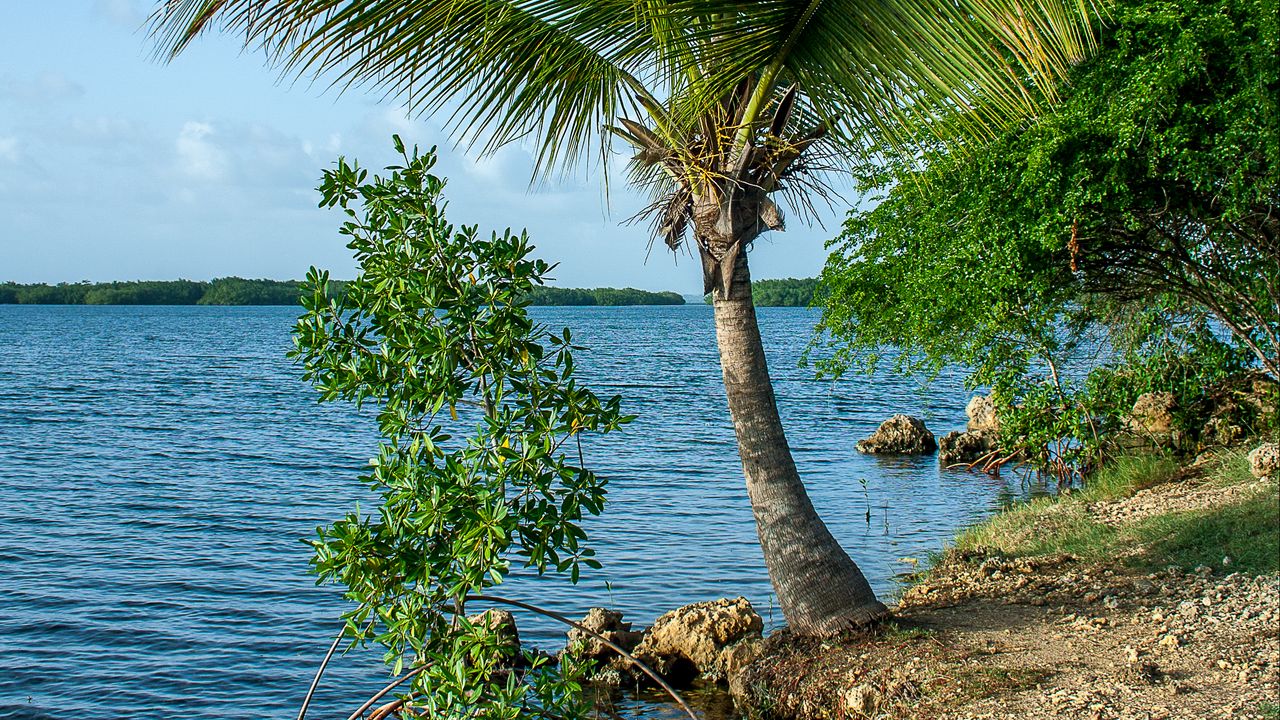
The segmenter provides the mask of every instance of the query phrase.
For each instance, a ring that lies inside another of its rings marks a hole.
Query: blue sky
[[[691,256],[673,257],[659,245],[650,252],[646,226],[622,224],[646,203],[620,186],[617,172],[607,200],[599,169],[585,170],[570,180],[529,190],[530,156],[522,147],[506,147],[493,157],[478,159],[456,150],[435,121],[408,119],[395,104],[355,89],[342,95],[276,74],[259,54],[243,53],[235,37],[208,33],[172,64],[157,62],[142,27],[153,0],[46,0],[42,2],[5,1],[0,12],[0,282],[246,277],[297,278],[312,264],[349,278],[355,267],[336,229],[338,216],[316,208],[318,177],[340,153],[375,168],[391,161],[390,134],[398,131],[408,142],[442,147],[438,171],[447,177],[450,220],[489,229],[528,228],[541,257],[559,264],[554,283],[563,286],[624,286],[700,293],[700,271]],[[839,213],[825,214],[826,230],[792,221],[789,230],[759,239],[752,256],[755,277],[809,276],[821,269],[825,240],[838,230]]]

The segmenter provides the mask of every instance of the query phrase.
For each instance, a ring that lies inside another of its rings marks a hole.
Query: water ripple
[[[373,417],[344,406],[320,406],[285,357],[294,311],[288,308],[145,308],[0,306],[0,637],[0,718],[114,718],[165,715],[218,719],[291,717],[345,605],[335,589],[314,586],[301,540],[370,496],[356,477],[376,446]],[[504,591],[576,615],[592,605],[610,605],[643,623],[675,605],[727,595],[747,595],[772,624],[780,623],[758,548],[724,400],[708,307],[537,309],[541,321],[572,327],[578,342],[591,348],[578,357],[584,379],[603,393],[620,393],[638,420],[621,433],[589,443],[589,457],[612,484],[608,512],[587,524],[605,569],[585,575],[579,586],[519,572]],[[891,412],[923,415],[937,434],[961,425],[966,397],[954,376],[943,376],[929,392],[903,377],[823,383],[795,365],[816,316],[803,309],[765,309],[760,321],[788,435],[816,506],[880,592],[889,593],[904,556],[921,557],[1011,491],[1000,480],[938,471],[934,458],[879,459],[858,455],[852,445]],[[314,705],[316,717],[344,713],[384,681],[376,652],[340,657]],[[532,643],[550,648],[562,640],[562,630],[534,617],[521,617],[522,632]]]

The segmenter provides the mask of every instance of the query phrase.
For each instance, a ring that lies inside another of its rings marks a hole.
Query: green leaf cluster
[[[620,412],[620,396],[602,399],[575,380],[574,346],[568,328],[554,332],[528,318],[527,299],[552,267],[532,257],[528,235],[509,232],[482,237],[475,226],[456,227],[445,220],[444,181],[431,173],[435,152],[407,151],[397,136],[402,162],[379,176],[343,159],[323,175],[321,206],[338,207],[348,216],[341,229],[358,261],[359,274],[339,297],[328,291],[328,273],[310,270],[292,353],[324,400],[375,406],[382,443],[364,479],[382,501],[374,513],[354,512],[318,532],[313,563],[320,582],[339,582],[356,606],[346,615],[349,637],[380,642],[395,673],[405,667],[424,668],[413,680],[412,700],[435,716],[512,718],[536,714],[573,717],[583,712],[572,664],[550,669],[539,658],[525,658],[533,669],[513,674],[492,630],[466,620],[466,598],[502,582],[516,566],[564,574],[575,583],[583,566],[600,567],[580,522],[603,511],[607,483],[584,465],[583,434],[613,432],[632,419]],[[455,437],[454,428],[471,428]]]
[[[854,173],[860,190],[879,201],[875,208],[851,211],[820,278],[822,370],[834,376],[853,368],[869,370],[887,358],[900,370],[932,373],[953,362],[972,368],[971,385],[994,387],[1013,428],[1037,448],[1061,439],[1064,454],[1074,454],[1143,389],[1174,389],[1174,378],[1189,378],[1177,394],[1204,393],[1227,372],[1258,364],[1274,376],[1280,349],[1280,48],[1280,7],[1275,0],[1124,0],[1115,5],[1098,53],[1072,70],[1061,100],[1048,113],[962,151],[938,145],[915,161],[860,165]],[[1102,345],[1114,351],[1106,368],[1090,381],[1061,374],[1062,362]]]
[[[752,280],[751,286],[753,303],[758,307],[810,307],[813,303],[818,282],[816,278],[785,278],[777,279]],[[708,294],[703,300],[708,304],[712,303],[712,296]]]

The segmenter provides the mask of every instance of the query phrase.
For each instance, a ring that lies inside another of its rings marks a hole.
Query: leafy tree
[[[1140,391],[1172,391],[1188,408],[1232,371],[1247,367],[1249,355],[1275,377],[1280,327],[1280,138],[1277,0],[1126,0],[1117,6],[1099,52],[1072,72],[1069,91],[1052,112],[959,154],[941,146],[924,155],[924,168],[903,162],[858,167],[861,190],[881,193],[875,209],[851,212],[823,272],[823,330],[835,350],[822,367],[830,373],[873,368],[888,349],[902,369],[932,372],[953,361],[973,368],[972,384],[992,386],[1007,418],[1001,440],[1058,467],[1089,465],[1101,450],[1100,433],[1116,428]],[[1062,360],[1104,340],[1120,357],[1086,380],[1061,374]],[[1225,344],[1207,318],[1230,330],[1234,341]]]
[[[1068,352],[1079,336],[1062,330],[1070,315],[1079,321],[1086,294],[1107,296],[1111,304],[1209,311],[1275,377],[1280,350],[1280,69],[1276,51],[1280,33],[1276,0],[1131,0],[1118,5],[1102,51],[1074,72],[1067,98],[1048,115],[1006,133],[979,150],[956,154],[943,148],[927,154],[923,172],[905,164],[859,167],[862,189],[882,192],[882,201],[874,210],[851,213],[822,277],[828,288],[824,325],[842,341],[833,369],[876,356],[876,347],[893,346],[907,350],[900,359],[924,369],[955,360],[977,366],[979,382],[990,382],[994,369]]]
[[[207,290],[197,302],[202,305],[297,305],[299,294],[299,285],[298,281],[252,280],[234,277],[216,279],[209,283]]]
[[[339,581],[356,607],[345,615],[347,637],[380,642],[395,673],[412,667],[410,698],[418,697],[435,716],[460,718],[579,717],[585,714],[574,663],[548,667],[544,657],[524,656],[528,668],[519,675],[512,672],[513,653],[487,623],[467,620],[468,600],[503,580],[514,566],[565,574],[576,583],[581,565],[600,567],[579,522],[603,509],[607,483],[584,465],[582,435],[614,431],[632,418],[621,414],[619,396],[603,400],[577,382],[569,329],[556,333],[530,320],[523,299],[543,281],[551,266],[529,257],[532,248],[526,234],[479,236],[476,226],[456,228],[444,219],[443,181],[430,174],[436,156],[407,152],[396,137],[404,162],[371,179],[357,164],[340,160],[322,182],[323,205],[342,208],[348,218],[341,230],[359,262],[359,273],[340,298],[328,290],[328,274],[311,269],[303,299],[305,313],[295,326],[296,357],[323,400],[375,405],[382,443],[364,480],[382,497],[374,514],[353,513],[318,532],[313,563],[321,581]],[[474,427],[469,437],[455,437],[448,428]]]
[[[530,305],[549,306],[621,306],[644,305],[684,305],[684,298],[675,292],[652,292],[629,288],[601,288],[587,289],[548,287],[538,287],[533,290],[528,298]]]
[[[593,0],[456,0],[415,4],[381,0],[176,0],[164,3],[152,23],[166,51],[177,54],[205,28],[220,22],[293,73],[333,74],[339,84],[368,83],[404,100],[412,114],[448,108],[457,139],[477,142],[483,153],[518,140],[536,145],[540,175],[596,155],[608,160],[612,139],[620,139],[636,152],[629,169],[632,184],[653,191],[654,234],[674,251],[690,237],[703,266],[704,291],[715,294],[714,315],[726,392],[766,565],[788,624],[798,633],[827,634],[874,621],[886,615],[860,571],[817,516],[801,482],[780,421],[756,322],[746,250],[761,233],[785,227],[777,197],[806,210],[809,197],[822,192],[822,169],[863,157],[869,135],[903,149],[918,127],[969,134],[989,130],[1035,108],[1023,85],[1034,77],[1043,91],[1090,45],[1087,4],[1073,0],[891,0],[873,6],[851,0],[764,2]],[[961,122],[942,127],[925,121],[955,107],[970,108]]]
[[[88,289],[83,299],[84,304],[97,305],[194,305],[206,292],[207,284],[194,281],[178,280],[176,281],[148,281],[118,282],[95,284]]]

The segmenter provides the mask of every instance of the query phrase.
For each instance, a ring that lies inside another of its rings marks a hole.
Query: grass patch
[[[1162,455],[1140,454],[1117,457],[1089,478],[1085,486],[1070,493],[1066,496],[1075,501],[1092,502],[1112,500],[1130,496],[1139,491],[1168,482],[1178,473],[1180,465],[1171,458]]]
[[[952,677],[962,695],[969,698],[990,697],[998,693],[1031,689],[1047,680],[1053,674],[1043,669],[1031,668],[1012,668],[985,666],[957,668]]]
[[[882,637],[895,641],[912,641],[926,638],[936,635],[936,630],[912,625],[905,625],[897,621],[891,621],[881,626]]]
[[[1051,498],[1038,498],[999,514],[988,521],[965,530],[956,538],[955,547],[961,551],[994,551],[1007,556],[1030,556],[1057,553],[1068,553],[1084,557],[1098,555],[1110,547],[1116,533],[1115,528],[1090,520],[1083,503]]]
[[[1211,510],[1164,514],[1135,524],[1124,533],[1135,543],[1146,548],[1146,552],[1133,558],[1140,564],[1149,567],[1173,565],[1188,567],[1203,565],[1221,567],[1224,556],[1231,558],[1230,570],[1252,574],[1280,573],[1280,496],[1275,485],[1269,485],[1238,502]]]
[[[1268,720],[1280,720],[1280,704],[1268,702],[1263,702],[1258,706],[1258,711],[1262,716]]]
[[[1012,507],[985,522],[962,531],[955,540],[955,548],[962,552],[994,552],[1008,556],[1031,556],[1067,553],[1091,562],[1119,558],[1125,563],[1145,569],[1174,565],[1189,568],[1201,565],[1220,567],[1224,556],[1232,559],[1231,570],[1253,574],[1280,572],[1280,496],[1271,484],[1238,501],[1209,510],[1170,512],[1125,525],[1114,526],[1092,520],[1088,512],[1088,503],[1119,499],[1173,479],[1181,469],[1172,459],[1156,456],[1132,456],[1118,459],[1095,475],[1085,488],[1059,497],[1041,497]],[[1244,452],[1226,453],[1206,469],[1206,482],[1224,487],[1252,480]]]

